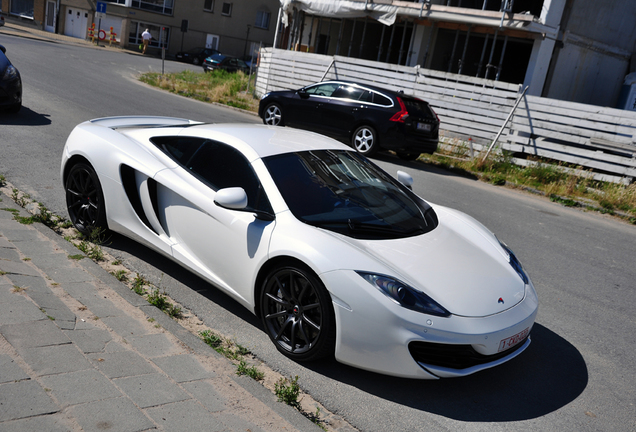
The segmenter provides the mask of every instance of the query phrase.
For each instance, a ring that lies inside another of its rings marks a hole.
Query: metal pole
[[[429,34],[429,38],[428,38],[426,50],[424,56],[423,55],[422,67],[426,68],[427,59],[429,54],[430,48],[432,41],[433,32],[435,27],[435,22],[433,22],[430,29]]]
[[[404,45],[406,33],[408,22],[406,21],[405,20],[404,25],[402,37],[401,44],[400,48],[398,61],[398,65],[401,64],[404,51]]]
[[[470,24],[468,29],[466,38],[461,59],[460,58],[458,74],[462,74],[463,66],[465,62],[465,58],[468,44],[472,28],[472,24]]]
[[[389,62],[389,58],[391,53],[391,49],[393,41],[395,30],[396,24],[393,24],[392,27],[391,35],[387,52],[387,55],[385,61],[387,63]]]
[[[458,41],[459,33],[460,32],[459,27],[456,31],[456,36],[454,42],[450,60],[449,62],[448,71],[446,72],[451,72],[454,60],[456,49]]]
[[[501,72],[504,55],[505,53],[508,40],[508,35],[506,35],[504,39],[504,43],[501,54],[499,64],[497,69],[497,73],[495,79],[495,81],[499,81],[500,76]]]
[[[483,65],[483,61],[485,56],[485,53],[489,37],[489,34],[486,34],[486,35],[481,55],[477,73],[475,77],[479,77],[480,76]]]
[[[279,8],[277,24],[276,22],[275,34],[274,37],[273,48],[276,48],[277,43],[278,39],[279,30],[281,19],[282,8],[283,7]]]
[[[359,49],[358,58],[362,58],[362,54],[364,45],[368,20],[368,16],[365,16],[364,24],[363,29],[362,37],[361,42]]]
[[[335,55],[339,55],[340,47],[342,38],[343,28],[346,20],[342,19],[341,20],[339,32],[337,44],[336,51]]]
[[[498,33],[498,28],[495,32],[488,63],[486,67],[485,79],[488,79],[491,67],[492,68],[493,67],[492,62],[494,51],[496,45]]]
[[[351,57],[351,51],[354,37],[355,33],[356,24],[357,22],[357,18],[354,18],[352,32],[350,36],[350,43],[349,45],[347,57]]]
[[[494,146],[497,142],[502,133],[515,111],[525,94],[529,87],[526,86],[516,102],[504,123],[489,148],[486,154],[482,160],[482,162],[486,160]]]
[[[380,62],[382,52],[383,50],[383,44],[385,33],[386,27],[388,26],[384,25],[382,27],[382,31],[380,43],[377,57],[376,61]]]

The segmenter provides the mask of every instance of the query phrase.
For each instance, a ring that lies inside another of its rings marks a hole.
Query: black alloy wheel
[[[270,338],[281,353],[296,361],[307,361],[316,360],[333,354],[335,345],[335,319],[330,296],[325,288],[315,275],[309,271],[292,266],[285,266],[274,270],[265,281],[261,292],[260,311],[263,324]]]
[[[90,165],[83,163],[78,163],[71,168],[65,182],[66,200],[69,217],[74,226],[82,233],[89,236],[94,228],[106,228],[106,214],[103,194],[99,180],[95,171]]]
[[[263,112],[263,120],[264,124],[276,126],[284,126],[283,119],[283,115],[281,107],[277,103],[272,103],[267,106]]]
[[[370,126],[364,125],[357,128],[354,133],[352,137],[352,144],[356,151],[366,156],[371,156],[376,153],[379,147],[376,131]]]
[[[201,62],[199,58],[198,57],[194,57],[193,60],[193,64],[195,65],[199,65]]]

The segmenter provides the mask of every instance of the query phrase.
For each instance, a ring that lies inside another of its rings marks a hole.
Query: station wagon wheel
[[[370,156],[377,152],[379,146],[377,136],[375,131],[372,127],[364,125],[357,128],[354,133],[352,137],[352,144],[355,149],[360,153],[366,156]]]
[[[281,107],[277,103],[273,103],[268,105],[263,112],[263,120],[264,124],[276,126],[283,126],[283,115]]]
[[[286,266],[274,270],[266,279],[261,292],[260,311],[262,321],[265,329],[279,351],[291,359],[298,361],[306,361],[315,360],[333,354],[335,343],[335,319],[330,297],[324,286],[312,272],[292,266]]]
[[[102,189],[97,175],[94,169],[88,164],[82,163],[78,163],[72,167],[67,176],[65,182],[66,198],[67,208],[70,220],[77,229],[82,233],[89,236],[94,228],[106,228],[106,215],[104,199]]]
[[[194,57],[193,60],[193,64],[195,65],[199,65],[201,62],[199,58],[198,57]]]

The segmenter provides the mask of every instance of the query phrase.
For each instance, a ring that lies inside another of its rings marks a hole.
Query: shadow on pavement
[[[423,380],[411,380],[385,376],[352,368],[333,361],[328,364],[306,365],[316,372],[358,388],[363,391],[407,407],[466,422],[504,422],[534,419],[555,411],[572,402],[584,391],[588,382],[588,373],[585,361],[577,349],[566,340],[540,324],[535,324],[532,331],[532,343],[526,351],[516,358],[500,366],[463,378],[447,379],[431,381]]]
[[[43,126],[51,124],[50,115],[48,114],[40,114],[33,111],[24,105],[18,113],[10,113],[6,111],[0,111],[0,125],[32,126]]]
[[[405,168],[413,169],[427,172],[440,175],[467,178],[473,180],[478,180],[478,177],[471,173],[460,168],[442,168],[430,163],[418,161],[405,161],[392,154],[382,152],[374,156],[371,160],[389,163]],[[393,172],[389,172],[393,177],[397,174]]]

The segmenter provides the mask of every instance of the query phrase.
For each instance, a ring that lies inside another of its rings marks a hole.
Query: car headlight
[[[518,274],[526,285],[529,283],[529,278],[523,268],[521,263],[509,247],[504,243],[500,240],[499,242],[503,249],[507,252],[508,256],[509,263]]]
[[[396,303],[408,309],[426,314],[444,317],[450,316],[450,313],[427,295],[394,278],[388,276],[358,271],[355,271],[362,277]]]
[[[18,74],[17,70],[13,65],[9,65],[5,71],[4,75],[2,76],[2,80],[11,80],[17,78]]]

